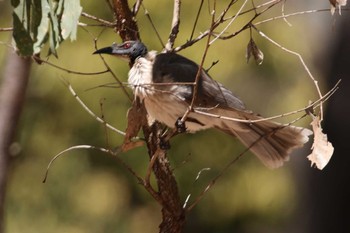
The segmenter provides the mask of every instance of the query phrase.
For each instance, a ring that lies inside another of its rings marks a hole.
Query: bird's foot
[[[159,139],[159,145],[160,149],[165,150],[169,150],[171,148],[170,143],[166,136],[160,136]]]
[[[187,129],[184,120],[183,122],[181,117],[179,117],[175,123],[175,128],[176,126],[177,133],[182,133],[186,132]]]

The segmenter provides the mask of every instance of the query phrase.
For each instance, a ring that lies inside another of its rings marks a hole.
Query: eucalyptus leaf
[[[80,0],[71,0],[67,1],[68,0],[64,1],[64,9],[61,18],[61,34],[63,38],[63,39],[67,39],[69,36],[72,41],[76,39],[78,23],[82,10],[82,8],[80,5]]]
[[[25,56],[31,56],[33,53],[33,45],[34,43],[32,39],[28,30],[23,25],[21,20],[15,12],[13,14],[13,26],[14,24],[13,37],[17,48],[20,55]]]
[[[36,28],[35,41],[36,41],[34,45],[34,53],[40,53],[41,49],[43,45],[46,41],[47,40],[50,27],[50,22],[49,17],[50,7],[47,1],[48,0],[37,0],[40,1],[41,6],[41,19],[40,23]]]

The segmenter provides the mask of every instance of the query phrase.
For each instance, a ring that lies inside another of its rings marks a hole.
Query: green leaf
[[[50,28],[50,35],[49,39],[50,47],[49,55],[52,54],[56,56],[57,58],[57,52],[56,50],[59,46],[59,44],[61,41],[59,26],[59,21],[56,12],[60,2],[49,0],[50,4],[50,8],[49,17],[51,27]]]
[[[21,20],[15,12],[13,14],[13,26],[14,24],[13,37],[17,48],[20,55],[27,56],[31,56],[33,53],[33,45],[34,43],[31,37],[29,32],[24,26],[24,25]]]
[[[82,8],[80,5],[80,0],[66,0],[64,1],[64,5],[63,12],[61,18],[61,34],[63,38],[63,39],[67,39],[69,36],[72,41],[76,39],[78,23],[82,10]]]
[[[26,56],[30,56],[39,53],[46,42],[49,41],[49,55],[53,54],[57,57],[57,49],[62,41],[70,37],[71,41],[76,39],[78,21],[83,8],[80,5],[80,0],[12,0],[11,3],[14,7],[13,20],[13,24],[14,31],[13,36],[16,47],[17,46],[19,54]]]
[[[40,15],[38,10],[32,9],[37,12],[33,15],[37,15],[38,21],[36,21],[34,30],[35,30],[34,37],[35,35],[34,53],[40,53],[41,49],[43,45],[46,41],[47,40],[50,26],[49,23],[50,23],[49,18],[50,7],[47,1],[48,0],[35,0],[36,2],[40,2]],[[34,22],[34,17],[33,20]],[[40,22],[39,20],[40,17]]]
[[[20,4],[20,0],[11,0],[11,5],[15,8]]]

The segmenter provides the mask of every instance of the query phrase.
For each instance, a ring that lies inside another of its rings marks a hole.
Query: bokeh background
[[[69,147],[82,144],[113,148],[121,144],[123,137],[110,131],[87,114],[70,93],[65,84],[69,82],[88,107],[118,129],[124,130],[126,126],[126,112],[131,103],[120,89],[99,86],[116,82],[110,74],[96,75],[73,75],[47,65],[33,64],[25,103],[12,153],[6,203],[6,233],[36,233],[59,232],[71,233],[110,232],[157,232],[160,221],[160,207],[115,158],[94,150],[77,150],[66,153],[52,165],[46,184],[42,183],[47,165],[53,156]],[[349,208],[346,164],[341,158],[348,156],[349,146],[340,144],[345,140],[348,116],[341,111],[349,111],[349,105],[345,93],[349,88],[346,68],[350,66],[346,46],[350,39],[341,41],[340,35],[348,30],[348,11],[344,10],[342,16],[333,16],[328,12],[308,14],[287,18],[292,27],[282,20],[275,20],[258,27],[282,45],[301,54],[325,93],[338,78],[344,79],[341,88],[329,102],[331,106],[326,109],[326,132],[334,143],[336,154],[324,171],[313,169],[306,157],[310,152],[311,144],[298,151],[284,167],[276,170],[268,170],[253,155],[248,153],[225,173],[187,217],[186,232],[245,232],[249,233],[272,232],[346,232],[350,225],[345,222],[349,214],[340,210]],[[253,38],[265,55],[264,63],[258,67],[253,60],[246,62],[245,53],[249,38],[249,30],[230,40],[218,41],[210,48],[204,67],[208,67],[215,61],[219,61],[210,71],[210,75],[241,97],[249,108],[265,116],[270,116],[298,109],[317,99],[317,94],[313,84],[297,58],[281,50],[253,32]],[[216,174],[245,148],[238,141],[220,132],[210,130],[192,135],[179,135],[171,141],[172,147],[168,154],[184,201],[190,193],[195,198]],[[79,28],[77,41],[63,43],[58,50],[58,59],[52,56],[47,59],[57,65],[71,70],[85,72],[97,72],[105,69],[99,56],[93,56],[94,38],[98,37],[97,46],[102,47],[121,41],[112,30],[99,27]],[[144,2],[162,39],[166,41],[171,23],[172,11],[172,1],[160,1],[150,0]],[[200,1],[182,1],[180,32],[175,45],[180,45],[189,38]],[[147,150],[143,147],[119,155],[139,174],[144,176],[148,163]],[[142,8],[137,19],[142,40],[150,49],[161,50],[161,46]],[[285,13],[315,9],[329,9],[329,1],[301,1],[286,2]],[[105,2],[82,1],[83,11],[107,20],[112,20],[112,16]],[[105,58],[121,81],[127,82],[128,63],[110,57]],[[8,46],[11,42],[11,33],[0,32],[0,70],[4,68]],[[9,1],[0,1],[0,27],[11,27],[11,9]],[[205,40],[180,53],[199,63],[204,52]],[[206,2],[195,35],[207,29],[210,22],[208,6]],[[248,19],[248,15],[239,19],[228,31],[235,32]],[[281,8],[277,7],[260,18],[269,18],[280,14]],[[310,119],[306,118],[296,123],[300,126],[309,127]],[[205,168],[211,168],[203,173],[195,183],[197,173]],[[293,116],[279,120],[285,123],[297,117]],[[333,223],[329,215],[336,215],[339,221]],[[85,23],[95,23],[81,16],[81,21]],[[334,125],[343,121],[343,126],[338,129]],[[225,5],[218,1],[218,10]],[[343,58],[343,62],[335,62],[336,58]],[[256,6],[264,1],[255,1]],[[324,227],[327,222],[331,225]]]

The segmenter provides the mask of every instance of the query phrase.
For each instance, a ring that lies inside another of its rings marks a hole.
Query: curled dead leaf
[[[136,137],[141,128],[143,124],[146,124],[146,111],[143,105],[144,104],[139,103],[139,101],[135,100],[132,105],[132,106],[128,111],[127,115],[128,123],[124,140],[124,142],[121,148],[122,151],[126,151],[134,148],[140,146],[142,146],[144,142],[142,141],[135,141],[137,142],[132,141],[132,138]]]
[[[260,65],[262,64],[264,58],[264,54],[263,53],[257,46],[253,39],[251,38],[247,46],[246,55],[247,62],[249,62],[250,56],[251,58],[252,54],[257,64]]]
[[[314,142],[312,146],[312,153],[307,157],[311,162],[311,166],[315,165],[318,169],[322,170],[328,163],[333,155],[334,149],[331,142],[328,141],[327,136],[327,135],[322,132],[322,130],[319,117],[314,117],[314,118],[311,124],[313,129],[314,135]]]

